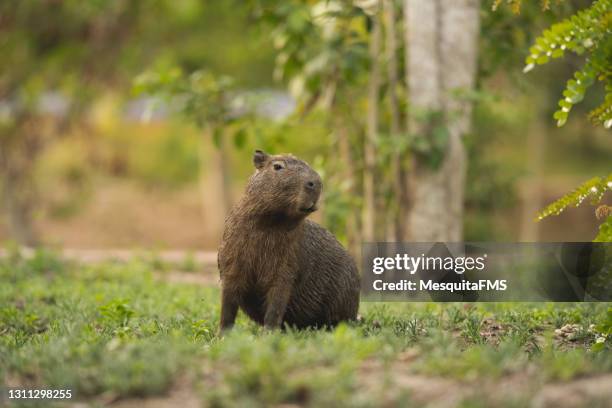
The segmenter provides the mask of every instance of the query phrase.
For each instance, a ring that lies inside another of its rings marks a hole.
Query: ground
[[[0,257],[0,377],[7,387],[71,388],[76,398],[69,402],[55,401],[56,406],[168,407],[225,406],[417,406],[445,407],[524,406],[547,407],[612,406],[612,346],[603,334],[611,328],[612,308],[606,303],[572,304],[480,304],[362,303],[359,321],[328,331],[305,331],[265,332],[241,315],[236,328],[222,337],[218,337],[219,295],[217,273],[210,258],[191,255],[167,258],[145,253],[135,256],[116,255],[116,262],[93,256],[79,260],[66,260],[51,252],[41,250],[27,256],[14,249]]]

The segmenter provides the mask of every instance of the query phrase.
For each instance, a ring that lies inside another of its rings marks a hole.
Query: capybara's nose
[[[312,190],[315,188],[315,184],[314,181],[307,181],[306,184],[306,188]]]

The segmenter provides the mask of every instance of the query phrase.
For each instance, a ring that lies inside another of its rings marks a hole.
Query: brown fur
[[[218,261],[222,284],[222,306],[220,328],[225,329],[233,326],[239,307],[254,321],[271,328],[287,325],[299,328],[333,326],[341,321],[356,319],[359,301],[359,277],[354,261],[332,234],[314,222],[305,219],[309,213],[315,211],[322,185],[319,175],[304,162],[290,155],[271,156],[257,150],[253,159],[257,171],[249,179],[245,194],[226,219],[223,241],[219,249]]]

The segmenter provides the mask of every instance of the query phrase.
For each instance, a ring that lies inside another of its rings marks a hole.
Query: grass
[[[362,303],[360,322],[343,325],[331,331],[304,331],[266,332],[240,316],[236,328],[222,338],[216,336],[219,312],[219,288],[164,282],[154,270],[154,263],[140,257],[131,262],[82,265],[61,261],[52,252],[40,251],[28,260],[15,252],[0,261],[0,376],[8,386],[71,388],[78,399],[92,402],[167,394],[183,380],[194,395],[208,406],[261,406],[284,403],[318,406],[375,406],[392,395],[386,387],[399,380],[417,376],[461,384],[502,381],[515,375],[527,377],[532,384],[543,384],[612,372],[612,357],[610,339],[593,351],[602,322],[609,321],[612,310],[608,304],[480,304]],[[399,387],[391,388],[394,402],[414,403],[413,396]],[[463,406],[482,406],[483,400],[473,393],[463,399]],[[573,332],[564,338],[554,331],[571,324]]]

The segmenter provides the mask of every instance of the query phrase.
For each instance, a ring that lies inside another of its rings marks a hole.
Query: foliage
[[[341,165],[334,158],[330,156],[326,158],[322,155],[318,155],[313,162],[313,167],[321,176],[325,183],[325,191],[323,195],[323,218],[324,224],[336,237],[339,241],[346,245],[350,237],[348,235],[348,219],[362,204],[362,198],[358,195],[353,194],[354,187],[351,180],[347,179],[343,176]]]
[[[41,91],[59,90],[70,93],[73,97],[82,99],[89,93],[85,86],[112,80],[121,65],[133,60],[124,57],[123,53],[134,44],[123,42],[137,25],[142,2],[88,2],[82,5],[75,2],[54,2],[23,1],[19,2],[2,2],[0,12],[3,16],[3,23],[0,29],[4,39],[3,51],[4,55],[0,67],[3,77],[0,87],[3,95],[18,99],[23,109],[33,109]],[[90,80],[87,84],[75,80],[81,76],[87,76]]]
[[[609,64],[612,59],[612,39],[610,35],[612,20],[612,0],[596,0],[587,8],[545,30],[530,49],[530,55],[526,58],[524,72],[528,72],[538,65],[546,64],[552,59],[564,57],[568,51],[578,55],[587,55],[582,68],[576,71],[573,79],[568,80],[562,98],[559,102],[559,108],[553,115],[559,127],[563,126],[567,120],[572,107],[583,100],[588,89],[597,81],[604,83],[605,97],[601,105],[590,112],[589,117],[594,124],[608,128],[612,126],[612,71]],[[557,215],[570,205],[578,206],[590,195],[592,204],[599,203],[607,190],[612,190],[612,174],[604,180],[597,177],[586,182],[568,194],[546,207],[538,216],[540,220],[550,215]],[[612,241],[612,217],[607,217],[600,227],[594,241],[607,242]],[[518,14],[520,10],[521,0],[509,0],[508,2]],[[495,9],[503,0],[497,0],[494,4]],[[550,2],[543,2],[543,8],[548,8]]]
[[[541,219],[551,215],[558,215],[566,208],[570,206],[579,206],[585,199],[590,198],[591,204],[595,205],[600,202],[606,192],[612,190],[612,173],[605,178],[597,177],[591,179],[585,182],[571,192],[562,197],[548,206],[539,214],[538,218]]]
[[[339,86],[345,87],[360,79],[369,62],[367,46],[368,39],[367,20],[364,10],[357,6],[352,6],[345,2],[320,2],[315,4],[299,1],[291,1],[280,4],[271,4],[265,1],[255,1],[253,6],[254,14],[261,20],[273,26],[272,39],[277,53],[274,77],[278,80],[288,81],[288,87],[293,96],[302,103],[302,109],[308,111],[319,101],[329,104]]]
[[[226,76],[216,77],[208,71],[195,71],[187,76],[179,67],[161,68],[143,73],[135,79],[133,90],[136,95],[146,94],[156,96],[166,101],[172,106],[179,105],[176,109],[192,119],[200,127],[204,127],[209,124],[220,122],[228,118],[229,114],[227,99],[227,94],[230,90],[232,85],[232,79]]]
[[[251,5],[252,15],[265,26],[271,28],[271,40],[276,52],[274,79],[283,82],[297,103],[297,120],[320,120],[324,127],[318,136],[327,148],[325,154],[318,154],[316,163],[317,171],[325,173],[324,218],[326,226],[343,240],[356,232],[347,230],[348,219],[358,214],[362,201],[356,191],[363,173],[363,135],[365,126],[366,92],[370,60],[368,48],[371,25],[369,10],[359,2],[340,1],[328,2],[306,2],[299,0],[280,2],[265,0],[252,0]],[[343,151],[340,147],[343,143],[351,145]],[[338,154],[342,154],[342,160],[338,160]],[[380,164],[389,165],[381,159]],[[383,139],[381,130],[379,141]],[[383,189],[385,183],[380,183]]]
[[[606,192],[612,191],[612,174],[609,174],[606,178],[598,177],[593,178],[585,182],[574,190],[549,205],[539,213],[538,218],[540,220],[551,215],[559,215],[568,207],[572,206],[577,207],[581,205],[585,199],[590,199],[591,205],[596,205],[600,203]],[[600,225],[598,234],[594,240],[598,242],[612,242],[612,215],[608,215],[606,210],[604,215],[597,218],[605,218],[604,222]]]
[[[612,71],[610,65],[612,58],[612,37],[609,33],[612,29],[612,0],[596,0],[586,9],[578,12],[569,18],[553,25],[549,29],[545,30],[530,49],[530,54],[526,59],[525,73],[529,71],[536,65],[546,64],[552,59],[564,57],[567,52],[586,56],[584,65],[574,73],[574,78],[567,81],[566,87],[563,93],[563,98],[559,102],[559,108],[554,115],[558,126],[562,126],[566,123],[569,113],[574,105],[582,101],[587,90],[597,81],[603,82],[606,93],[603,103],[588,115],[594,124],[602,124],[607,128],[612,127]]]
[[[601,351],[606,349],[606,341],[608,338],[612,338],[612,307],[607,309],[607,313],[600,323],[599,323],[594,327],[600,335],[596,341],[592,348],[595,351]]]
[[[612,215],[608,215],[605,219],[599,226],[598,233],[594,240],[596,242],[612,242]]]
[[[159,67],[141,74],[135,79],[133,89],[136,95],[145,94],[166,102],[176,111],[182,114],[199,127],[212,133],[213,141],[218,146],[226,128],[242,120],[242,124],[236,127],[233,133],[233,139],[235,146],[239,148],[244,147],[248,133],[249,126],[245,123],[254,121],[254,102],[238,94],[232,78],[223,75],[217,76],[206,70],[198,70],[186,75],[180,68],[176,67],[167,68]]]
[[[413,134],[409,135],[408,142],[413,153],[424,163],[433,170],[438,169],[443,163],[448,146],[449,135],[447,127],[444,122],[444,114],[440,111],[434,111],[430,112],[424,112],[414,115],[421,124],[421,131],[417,134]]]
[[[33,221],[43,199],[38,196],[38,181],[54,186],[53,174],[43,174],[43,180],[37,179],[36,167],[47,148],[77,125],[90,141],[99,129],[91,126],[90,107],[109,95],[127,97],[125,83],[152,60],[170,60],[181,66],[189,66],[207,59],[216,67],[226,68],[229,72],[241,74],[251,71],[256,79],[263,82],[269,64],[264,46],[249,50],[236,40],[237,47],[225,47],[222,41],[214,41],[227,26],[241,24],[240,13],[235,10],[234,2],[209,2],[205,5],[195,1],[183,1],[180,6],[169,0],[143,1],[54,1],[25,0],[16,2],[1,2],[0,7],[0,32],[3,56],[0,65],[0,186],[3,190],[3,208],[6,212],[12,236],[26,244],[34,245],[38,241]],[[54,215],[65,216],[73,214],[87,195],[86,173],[70,172],[80,178],[75,184],[58,180],[59,188],[51,191],[53,201],[50,212]],[[173,174],[161,182],[167,183],[183,170],[169,165]],[[242,26],[235,32],[240,40],[246,28]],[[205,41],[215,42],[203,47]],[[232,58],[227,58],[228,52],[233,52]]]
[[[483,101],[475,106],[475,117],[473,130],[470,134],[466,135],[465,142],[467,153],[471,159],[467,171],[466,196],[466,209],[475,210],[479,216],[490,211],[510,208],[517,204],[518,196],[515,185],[519,171],[509,164],[498,159],[495,149],[501,141],[495,134],[518,136],[522,129],[517,129],[513,118],[511,125],[504,116],[508,109],[505,104],[494,101]],[[503,114],[496,112],[496,108]]]
[[[604,319],[601,323],[596,326],[597,331],[602,334],[605,335],[612,335],[612,307],[609,307],[606,314]]]
[[[45,146],[83,115],[93,98],[93,94],[102,87],[118,81],[119,73],[134,62],[123,53],[137,50],[129,48],[135,44],[127,40],[138,26],[142,2],[81,2],[65,1],[58,2],[20,1],[0,3],[2,49],[3,57],[0,63],[0,97],[2,108],[0,119],[0,186],[5,202],[3,206],[14,236],[26,244],[34,245],[38,241],[32,221],[38,202],[34,168]]]
[[[512,81],[514,86],[521,87],[530,86],[525,83],[525,75],[518,75],[517,69],[523,65],[525,53],[537,37],[535,30],[553,24],[569,14],[573,14],[576,10],[576,3],[571,1],[556,0],[553,8],[547,1],[495,0],[492,6],[490,1],[481,2],[481,34],[479,40],[479,72],[477,76],[480,80],[485,79],[501,71],[505,72]],[[499,7],[505,2],[509,7]]]

